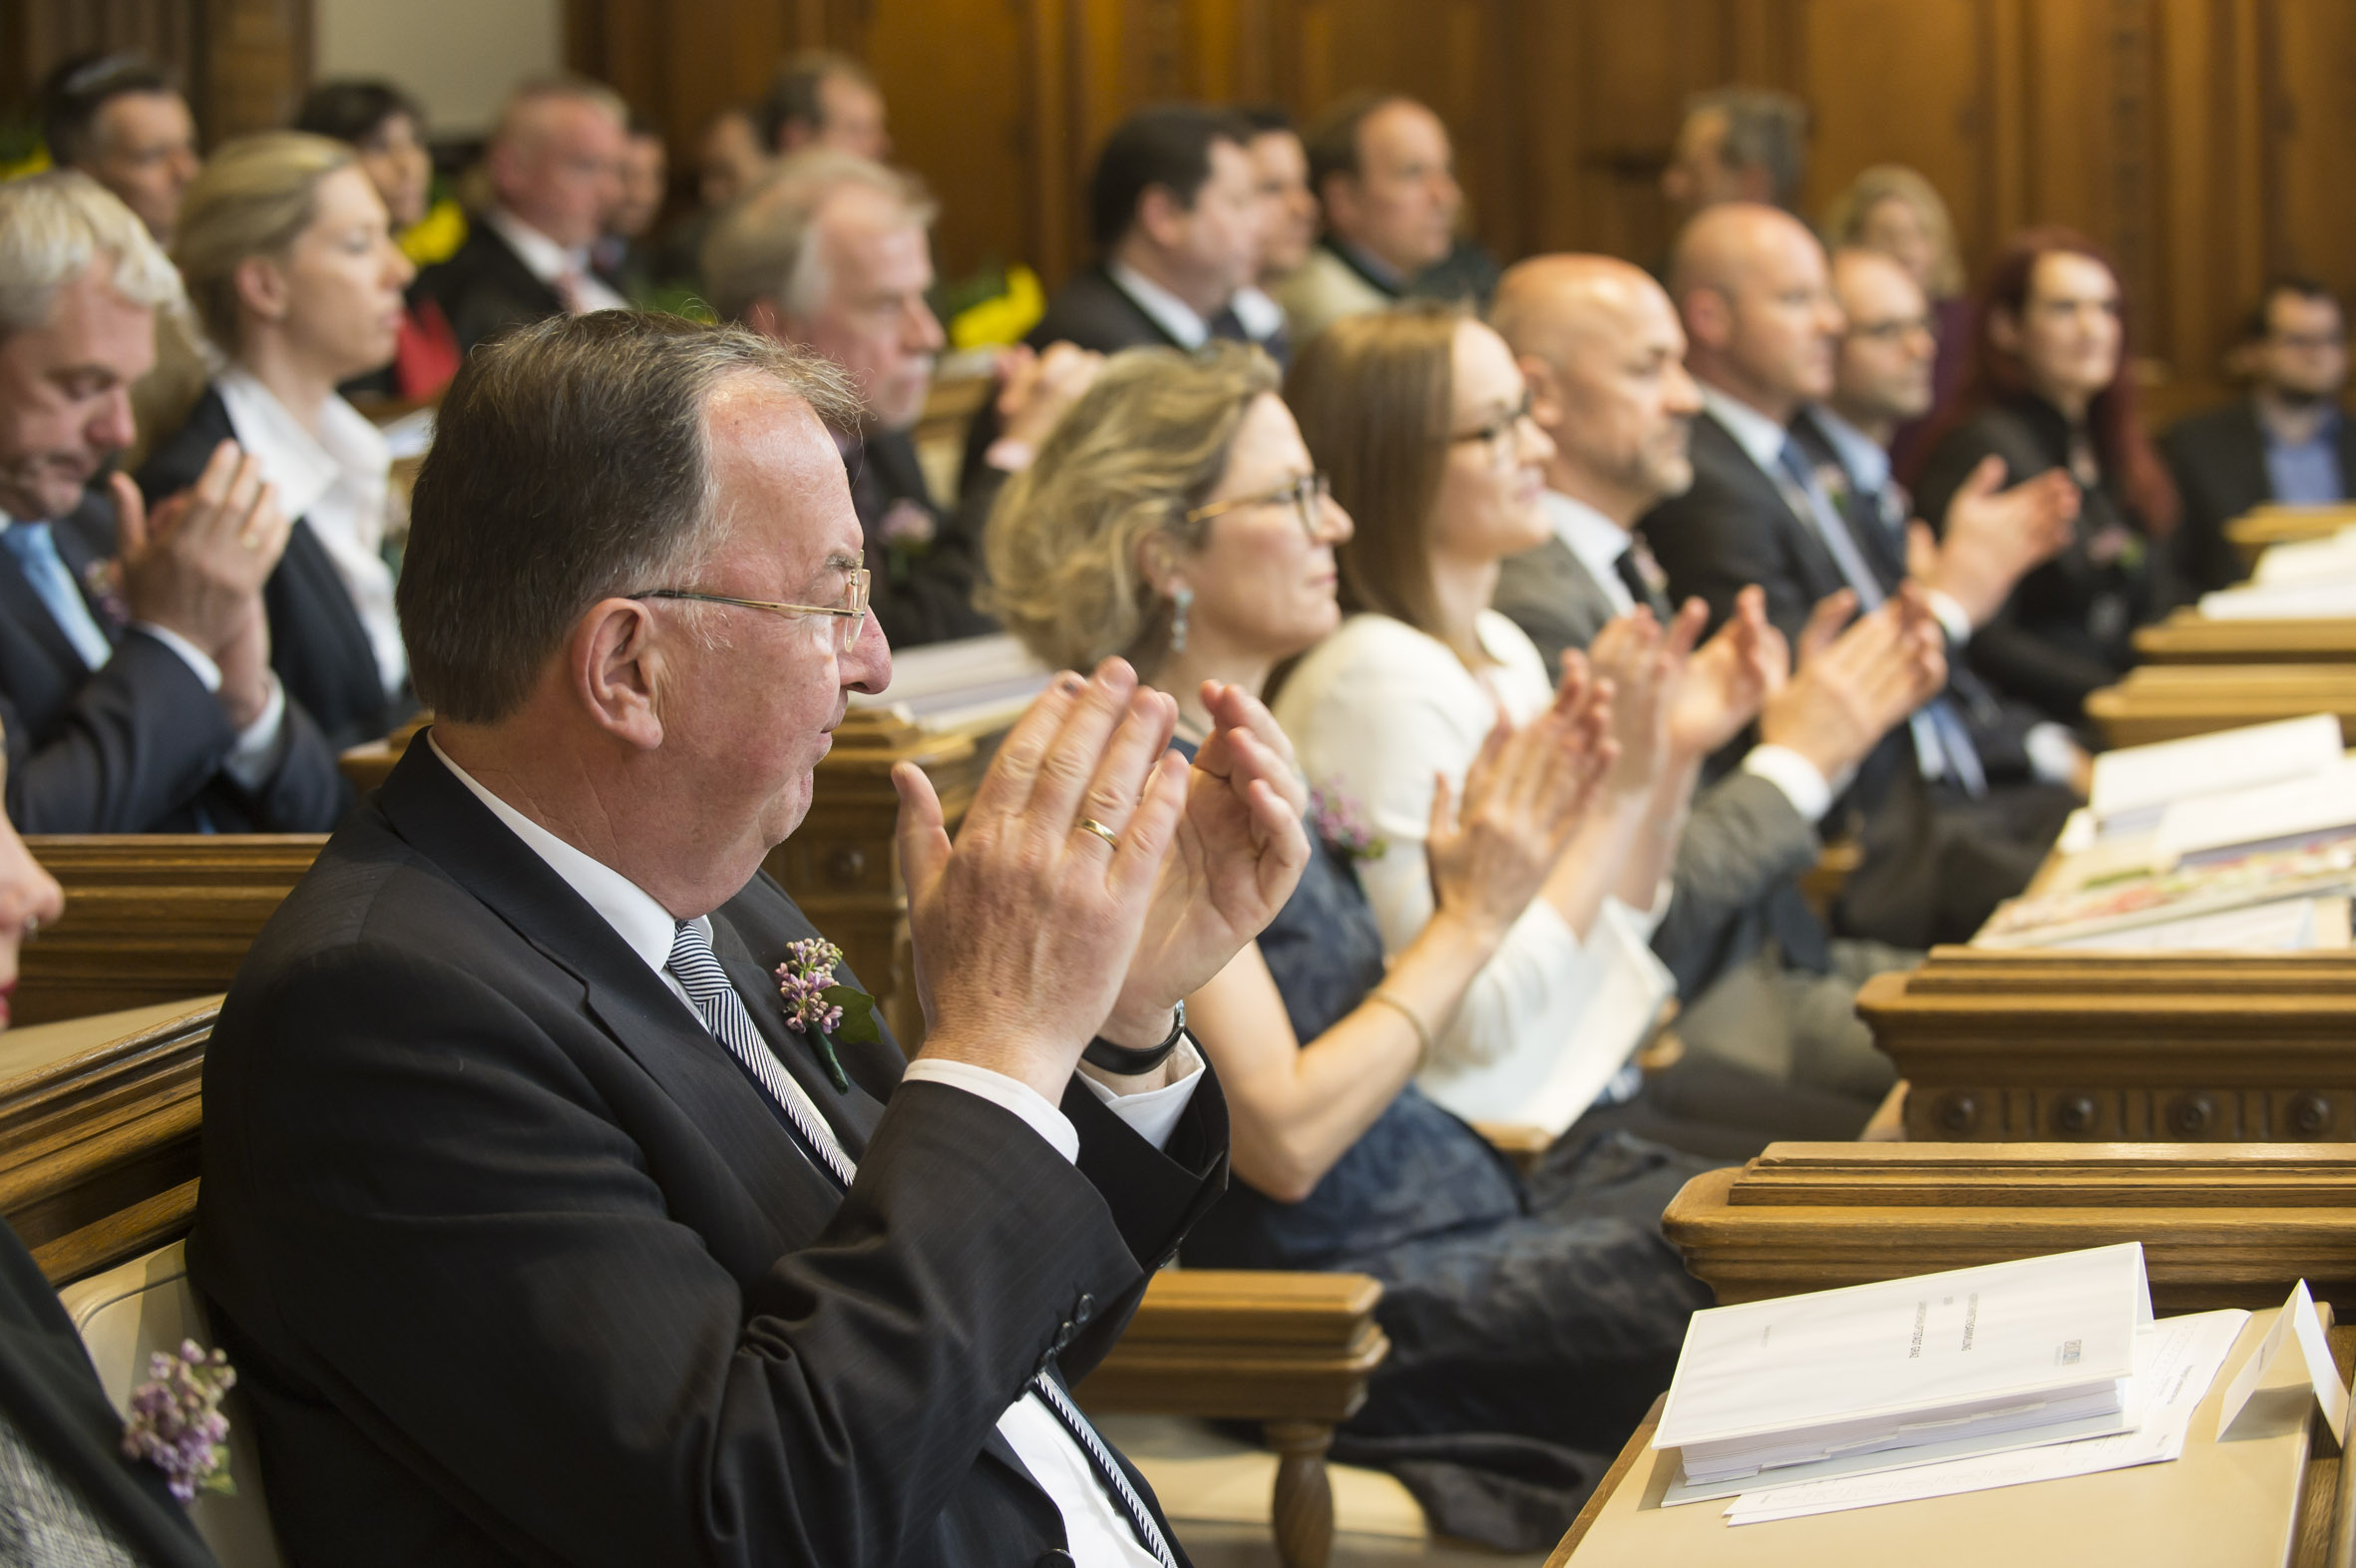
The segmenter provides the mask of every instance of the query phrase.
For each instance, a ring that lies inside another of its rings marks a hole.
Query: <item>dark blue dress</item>
[[[1658,1217],[1680,1187],[1709,1163],[1621,1133],[1565,1134],[1528,1181],[1469,1126],[1407,1085],[1301,1203],[1278,1203],[1238,1180],[1185,1241],[1184,1261],[1200,1267],[1357,1271],[1374,1275],[1386,1288],[1376,1316],[1393,1346],[1348,1431],[1371,1437],[1482,1433],[1517,1434],[1607,1456],[1618,1448],[1670,1380],[1690,1312],[1711,1302],[1658,1230]],[[1296,892],[1259,941],[1298,1039],[1305,1045],[1357,1007],[1385,972],[1379,929],[1345,852],[1320,843]]]

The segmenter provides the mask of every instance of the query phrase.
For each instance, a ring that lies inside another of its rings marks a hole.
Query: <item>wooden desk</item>
[[[2168,664],[2342,664],[2356,662],[2356,618],[2257,620],[2236,619],[2214,620],[2184,606],[2158,623],[2138,629],[2134,637],[2136,651],[2146,662]]]
[[[33,856],[64,887],[64,916],[22,949],[13,1016],[19,1023],[39,1023],[225,990],[255,936],[315,859],[325,835],[35,835],[26,839]]]
[[[2308,663],[2207,664],[2177,663],[2138,666],[2116,684],[2089,694],[2085,708],[2112,748],[2138,745],[2320,712],[2337,714],[2351,744],[2356,744],[2356,665]]]
[[[2356,526],[2356,505],[2288,506],[2266,504],[2226,523],[2226,538],[2246,563],[2253,564],[2259,555],[2271,545],[2328,538],[2346,527]]]
[[[1858,990],[1857,1009],[1908,1084],[1903,1121],[1911,1139],[2020,1140],[2307,1141],[2356,1138],[2356,952],[2337,950],[2276,954],[2150,954],[1938,948],[1915,971],[1875,976]]]

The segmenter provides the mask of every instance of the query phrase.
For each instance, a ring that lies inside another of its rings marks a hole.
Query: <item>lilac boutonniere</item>
[[[120,572],[117,562],[110,560],[98,560],[90,563],[85,570],[85,588],[97,604],[101,616],[117,627],[128,625],[130,618],[129,608],[120,588]]]
[[[220,1400],[237,1378],[220,1350],[207,1354],[193,1341],[185,1341],[177,1355],[158,1352],[151,1357],[151,1379],[134,1390],[121,1446],[124,1455],[151,1463],[164,1473],[173,1496],[185,1506],[200,1491],[234,1494],[226,1446],[229,1423],[219,1409]]]
[[[788,1027],[809,1036],[836,1092],[848,1093],[851,1085],[837,1052],[836,1043],[880,1043],[882,1037],[872,995],[837,980],[835,971],[844,958],[838,946],[816,938],[789,944],[788,959],[775,970]]]
[[[1353,863],[1380,858],[1386,851],[1386,842],[1375,834],[1362,804],[1342,790],[1340,777],[1311,787],[1310,823],[1321,841]]]

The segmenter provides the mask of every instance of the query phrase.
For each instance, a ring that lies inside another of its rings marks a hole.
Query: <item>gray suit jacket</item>
[[[1692,998],[1773,937],[1790,965],[1820,971],[1828,964],[1825,932],[1798,891],[1796,878],[1814,864],[1820,849],[1816,832],[1774,783],[1736,769],[1703,789],[1694,803],[1672,871],[1673,901],[1652,945],[1678,980],[1681,995]],[[1523,628],[1557,674],[1565,648],[1585,647],[1615,613],[1613,602],[1559,537],[1503,563],[1493,605]]]

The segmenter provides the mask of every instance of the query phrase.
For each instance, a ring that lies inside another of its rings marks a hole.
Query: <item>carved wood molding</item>
[[[1228,1418],[1339,1423],[1363,1404],[1368,1376],[1388,1353],[1388,1341],[1373,1318],[1382,1287],[1366,1275],[1178,1269],[1157,1274],[1118,1346],[1075,1391],[1087,1407],[1104,1412],[1147,1411]]]
[[[1725,1304],[2134,1240],[2144,1242],[2156,1308],[2166,1310],[2277,1306],[2293,1281],[2304,1276],[2319,1299],[2356,1303],[2356,1148],[2334,1144],[2222,1145],[2189,1149],[2164,1144],[1775,1145],[1748,1165],[1706,1173],[1687,1185],[1664,1214],[1663,1231]]]
[[[66,890],[65,914],[23,950],[13,1014],[21,1023],[37,1023],[225,990],[256,935],[325,845],[325,835],[119,835],[28,837],[30,851]]]

